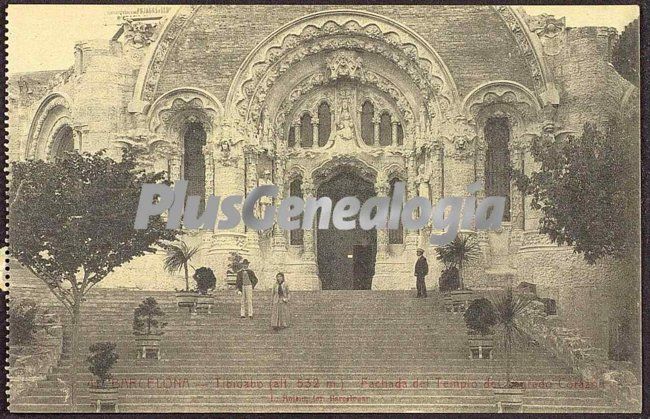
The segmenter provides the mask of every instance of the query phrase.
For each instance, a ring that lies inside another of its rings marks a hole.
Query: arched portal
[[[319,273],[322,284],[322,289],[371,289],[377,250],[377,233],[376,229],[366,230],[359,228],[357,222],[357,228],[350,230],[340,230],[332,228],[325,230],[317,230],[316,244]],[[322,183],[317,190],[318,197],[328,197],[332,200],[333,208],[340,199],[347,196],[355,196],[363,203],[375,194],[373,183],[361,177],[357,172],[350,168],[342,168],[336,175]]]
[[[55,132],[52,141],[52,149],[50,158],[54,158],[61,157],[65,155],[65,153],[70,152],[75,150],[73,129],[68,125],[64,125]]]

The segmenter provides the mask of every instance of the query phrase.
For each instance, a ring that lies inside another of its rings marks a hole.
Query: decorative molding
[[[554,56],[559,54],[565,44],[566,36],[566,17],[558,19],[552,15],[544,14],[532,16],[524,14],[525,19],[531,32],[537,35],[543,47],[545,55]]]
[[[37,158],[37,150],[38,146],[42,141],[46,141],[46,150],[48,150],[48,157],[52,147],[51,129],[46,134],[47,138],[43,138],[43,127],[48,117],[52,117],[54,111],[60,109],[62,112],[54,123],[53,128],[61,118],[66,118],[72,128],[73,122],[71,100],[66,94],[57,92],[52,92],[42,99],[34,115],[28,134],[26,145],[24,152],[26,158]]]
[[[374,184],[378,175],[378,171],[365,161],[361,160],[358,156],[349,154],[334,154],[332,158],[322,163],[311,171],[311,177],[315,184],[319,185],[330,179],[341,171],[341,168],[346,167],[352,168],[364,179]]]
[[[140,49],[149,46],[154,41],[159,22],[155,21],[151,22],[140,22],[124,18],[125,21],[123,25],[125,44],[136,49]]]
[[[162,23],[157,37],[149,49],[140,69],[134,90],[133,97],[128,107],[128,111],[132,113],[146,113],[149,104],[154,98],[156,88],[168,54],[182,30],[195,14],[202,5],[182,5],[177,10],[175,14]]]
[[[463,111],[468,118],[476,120],[480,113],[487,108],[495,104],[505,104],[511,107],[517,112],[517,116],[522,120],[536,120],[538,117],[542,108],[540,103],[532,92],[524,86],[516,82],[504,80],[486,82],[470,92],[463,101],[462,107]]]
[[[477,135],[476,130],[472,123],[462,116],[458,116],[453,119],[446,121],[441,126],[439,135],[443,142],[443,149],[445,157],[449,157],[456,160],[465,160],[471,158],[475,155]]]
[[[161,96],[151,105],[148,115],[148,125],[151,132],[160,132],[163,130],[169,130],[174,124],[176,118],[183,114],[186,116],[194,114],[202,123],[208,134],[213,131],[215,126],[219,123],[224,113],[222,104],[211,94],[201,89],[189,87],[182,87],[168,92]]]
[[[532,34],[519,12],[515,10],[512,6],[499,5],[497,6],[492,6],[510,30],[518,46],[522,56],[529,66],[536,91],[544,105],[550,104],[559,105],[559,94],[552,71],[548,66],[543,56],[543,48],[538,38]]]
[[[302,60],[307,56],[322,51],[334,51],[338,49],[359,50],[383,55],[405,71],[420,90],[435,95],[447,96],[449,103],[457,103],[457,91],[449,72],[440,58],[422,38],[397,22],[372,13],[350,10],[337,10],[315,13],[296,20],[279,29],[256,47],[245,60],[235,77],[228,94],[225,106],[229,109],[237,109],[237,115],[246,120],[263,108],[262,103],[275,80],[293,64]],[[336,38],[337,33],[347,35],[345,39]]]

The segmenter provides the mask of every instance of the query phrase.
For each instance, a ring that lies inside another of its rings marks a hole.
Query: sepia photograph
[[[497,4],[322,4],[156,5],[112,4],[10,4],[6,9],[6,195],[8,237],[3,292],[8,308],[7,341],[8,411],[16,413],[642,413],[640,8],[636,5],[520,6]]]

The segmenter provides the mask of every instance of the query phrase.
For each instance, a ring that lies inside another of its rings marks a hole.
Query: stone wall
[[[172,89],[183,86],[193,86],[205,89],[224,102],[233,77],[246,56],[261,42],[274,31],[293,20],[318,11],[337,9],[359,9],[379,14],[398,21],[423,37],[440,56],[448,67],[462,97],[480,84],[492,80],[512,80],[532,88],[530,71],[520,54],[511,32],[492,7],[463,5],[459,6],[419,5],[416,9],[410,6],[386,5],[368,7],[347,5],[334,6],[285,5],[281,6],[241,5],[220,5],[216,6],[205,6],[200,9],[170,50],[157,86],[156,97]]]

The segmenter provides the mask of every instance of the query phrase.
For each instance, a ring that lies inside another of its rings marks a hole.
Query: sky
[[[8,9],[8,73],[65,69],[70,67],[74,61],[73,51],[75,43],[80,40],[103,39],[110,39],[118,29],[120,12],[133,13],[144,7],[158,7],[142,5],[21,5],[9,4]],[[615,27],[620,33],[628,23],[638,17],[638,6],[599,5],[597,6],[523,6],[526,12],[533,15],[545,13],[557,16],[566,16],[568,27],[593,26]]]

